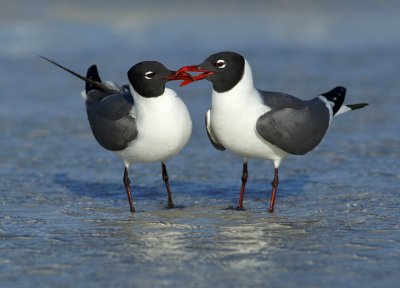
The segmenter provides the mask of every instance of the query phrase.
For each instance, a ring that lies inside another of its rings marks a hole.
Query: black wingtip
[[[37,55],[41,58],[55,65],[69,73],[73,75],[91,85],[90,87],[96,87],[100,90],[106,92],[104,91],[109,91],[108,90],[107,86],[102,83],[101,80],[99,81],[94,80],[89,78],[90,77],[85,77],[69,69],[62,65],[55,62],[56,61],[50,60],[50,59],[40,55]],[[95,77],[98,77],[99,80],[100,78],[97,71],[97,67],[95,65],[91,65],[93,66],[89,67],[88,74],[90,69],[91,70],[93,75],[91,76]],[[87,85],[87,83],[85,87],[86,89]],[[87,88],[86,91],[88,91]]]
[[[346,94],[346,90],[347,91],[345,87],[341,86],[338,86],[336,87],[325,93],[324,93],[320,95],[327,96],[343,96],[343,98]]]
[[[333,115],[335,115],[342,105],[343,105],[346,93],[346,88],[342,86],[338,86],[325,93],[321,94],[321,96],[323,96],[329,101],[335,104],[332,106]]]
[[[101,83],[102,81],[99,75],[98,70],[96,65],[91,65],[88,69],[87,71],[86,78],[90,79],[94,81],[99,82]],[[86,82],[85,87],[86,92],[88,92],[95,89],[99,90],[99,87],[95,85],[91,82]]]
[[[360,109],[365,107],[369,105],[368,103],[359,103],[357,104],[351,104],[345,105],[348,107],[353,110]]]

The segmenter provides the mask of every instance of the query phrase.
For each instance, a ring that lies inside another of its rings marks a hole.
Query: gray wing
[[[85,94],[83,95],[86,100],[86,109],[89,121],[93,134],[100,145],[109,150],[116,151],[125,149],[130,141],[134,140],[138,133],[134,117],[130,112],[133,106],[133,98],[127,85],[120,86],[114,83],[110,82],[103,83],[99,75],[96,64],[88,68],[86,77],[79,74],[45,57],[39,56],[44,59],[77,77],[85,82]]]
[[[111,82],[103,82],[95,81],[91,80],[96,83],[94,84],[102,85],[103,89],[104,90],[101,90],[91,84],[86,83],[86,91],[82,91],[82,95],[86,100],[86,104],[89,105],[93,103],[91,102],[96,102],[101,101],[105,98],[112,95],[117,94],[122,94],[126,92],[130,92],[129,87],[128,85],[124,85],[120,86],[118,84]],[[96,72],[97,74],[97,69]]]
[[[210,140],[213,146],[217,149],[223,151],[225,150],[225,147],[223,146],[222,145],[217,138],[212,128],[210,119],[211,115],[210,113],[210,109],[206,112],[205,119],[205,124],[208,137]]]
[[[132,96],[130,92],[123,92],[125,93],[115,94],[107,96],[100,101],[98,101],[91,103],[87,103],[87,114],[92,131],[96,139],[101,146],[112,151],[119,151],[125,149],[131,141],[137,137],[138,132],[134,115],[130,114],[134,104]]]
[[[315,148],[321,141],[329,127],[330,119],[329,111],[323,101],[318,98],[315,98],[309,101],[303,101],[299,99],[303,104],[298,106],[300,109],[289,107],[272,110],[264,114],[257,120],[256,127],[257,133],[264,139],[270,143],[291,154],[298,155],[303,155]]]

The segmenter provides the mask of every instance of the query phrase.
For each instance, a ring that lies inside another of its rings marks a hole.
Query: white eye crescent
[[[145,78],[150,80],[151,79],[154,77],[155,73],[151,71],[149,71],[145,73]]]
[[[215,64],[216,67],[219,68],[225,68],[226,64],[224,60],[218,60]]]

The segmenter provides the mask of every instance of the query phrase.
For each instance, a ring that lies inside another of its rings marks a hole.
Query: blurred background
[[[0,4],[0,179],[0,283],[2,287],[99,287],[114,287],[128,284],[140,287],[210,287],[254,286],[283,287],[394,287],[399,282],[398,265],[400,258],[399,208],[400,152],[399,73],[400,55],[400,2],[395,0],[337,1],[256,1],[150,1],[49,1],[2,0]],[[167,85],[178,92],[189,108],[194,126],[192,139],[182,153],[168,162],[171,185],[178,209],[166,210],[160,163],[133,165],[131,172],[138,214],[130,216],[122,181],[123,165],[119,159],[98,145],[91,134],[80,93],[85,83],[37,57],[43,55],[84,75],[91,64],[97,64],[102,78],[122,84],[127,83],[126,71],[136,63],[145,60],[158,60],[171,69],[202,62],[208,55],[224,50],[236,51],[244,55],[252,67],[255,84],[260,89],[286,92],[303,99],[310,99],[338,85],[347,87],[347,103],[369,102],[368,108],[338,117],[320,146],[305,156],[288,158],[279,169],[281,181],[274,215],[267,213],[273,167],[268,161],[250,160],[248,189],[245,201],[246,211],[239,212],[225,209],[236,203],[239,195],[241,159],[227,152],[219,152],[209,144],[204,127],[204,114],[210,105],[211,84],[204,80],[181,88],[176,81]]]

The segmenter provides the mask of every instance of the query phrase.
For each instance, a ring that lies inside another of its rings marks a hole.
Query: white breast
[[[145,98],[133,92],[135,104],[133,113],[136,117],[136,123],[138,131],[138,136],[125,150],[116,152],[123,160],[129,163],[134,162],[146,162],[165,161],[179,152],[186,144],[191,136],[192,124],[188,110],[184,103],[173,90],[166,88],[162,96],[150,98]]]
[[[258,90],[254,89],[251,72],[251,69],[246,60],[244,75],[240,82],[233,88],[227,92],[219,93],[214,90],[212,96],[211,119],[211,125],[219,141],[224,147],[241,156],[247,158],[259,158],[275,160],[279,160],[287,156],[287,153],[262,139],[256,132],[256,123],[259,117],[270,110],[263,102]]]

